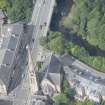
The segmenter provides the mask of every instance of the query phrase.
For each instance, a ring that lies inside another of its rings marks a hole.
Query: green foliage
[[[64,44],[62,36],[58,36],[52,40],[50,40],[50,42],[48,44],[49,49],[53,51],[55,53],[59,53],[59,54],[63,53],[64,49],[64,45],[62,44]]]
[[[65,78],[62,83],[62,92],[64,92],[68,89],[70,88],[70,84],[69,83]]]
[[[82,36],[83,40],[85,38],[91,45],[98,46],[100,49],[105,50],[105,0],[74,0],[74,4],[71,11],[70,12],[69,16],[65,18],[64,23],[63,23],[65,27],[69,28],[73,30],[73,32],[77,33],[77,34]]]
[[[91,66],[99,71],[104,72],[105,72],[105,57],[98,56],[94,57],[96,56],[90,56],[86,49],[82,47],[78,47],[80,46],[74,44],[74,43],[71,42],[67,44],[66,48],[66,52],[67,52],[72,55],[79,59],[80,60]]]
[[[41,38],[40,44],[46,48],[54,52],[55,53],[57,53],[62,54],[64,51],[64,40],[63,35],[59,32],[54,32],[50,31],[48,35],[48,36],[47,40],[46,38]]]
[[[102,100],[101,105],[105,105],[105,101],[103,101]]]
[[[49,41],[53,39],[54,39],[59,36],[64,36],[59,32],[57,32],[49,31],[48,35],[48,39]]]
[[[0,8],[4,9],[7,13],[9,19],[13,22],[20,21],[24,20],[29,21],[29,18],[30,20],[33,5],[32,1],[33,3],[33,0],[0,0]]]
[[[69,101],[69,100],[65,94],[61,93],[60,94],[54,97],[54,99],[55,105],[68,105]]]
[[[93,104],[90,100],[86,99],[83,103],[82,105],[93,105]]]
[[[60,94],[54,97],[54,103],[55,101],[54,105],[95,105],[88,99],[87,99],[82,102],[83,101],[70,100],[68,96],[67,98],[67,95],[63,93]],[[102,102],[101,105],[104,105],[105,103],[105,102]]]
[[[41,37],[39,41],[41,46],[45,46],[43,47],[47,48],[47,38],[45,37]]]
[[[0,0],[0,9],[6,10],[5,9],[7,5],[7,4],[6,0]]]
[[[89,100],[87,99],[83,102],[78,101],[77,100],[76,105],[95,105]]]
[[[67,88],[67,90],[66,88],[64,92],[69,99],[73,100],[76,93],[74,89],[72,88]]]
[[[66,51],[71,54],[77,57],[77,58],[81,58],[83,56],[87,56],[85,57],[89,56],[88,52],[84,49],[86,48],[80,47],[79,46],[74,44],[75,43],[69,42],[66,47]]]
[[[61,93],[58,95],[54,97],[54,100],[55,104],[53,105],[73,105],[74,103],[74,97],[75,93],[74,89],[70,88],[70,86],[67,80],[65,78],[62,83],[62,93]]]
[[[40,70],[42,66],[42,62],[37,62],[36,67],[37,65],[38,70]]]

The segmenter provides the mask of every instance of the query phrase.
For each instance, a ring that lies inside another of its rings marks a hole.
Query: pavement
[[[55,0],[36,0],[36,2],[33,13],[31,21],[32,21],[32,25],[34,25],[34,27],[32,39],[34,39],[34,42],[32,44],[32,53],[34,60],[33,58],[34,63],[36,62],[37,58],[37,56],[41,56],[37,54],[39,53],[38,52],[40,48],[40,46],[39,41],[40,37],[45,36],[47,35],[47,31],[48,31],[52,15],[55,4]]]

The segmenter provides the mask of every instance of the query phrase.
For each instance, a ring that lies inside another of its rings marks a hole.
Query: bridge
[[[39,56],[41,55],[38,55],[39,51],[40,51],[41,47],[39,43],[39,40],[41,36],[46,37],[47,33],[47,32],[49,28],[50,23],[53,12],[53,11],[55,4],[55,0],[36,0],[35,6],[33,12],[32,16],[31,23],[34,27],[32,37],[32,39],[30,43],[30,46],[27,46],[28,56],[28,72],[27,76],[28,74],[29,83],[30,91],[30,95],[27,101],[27,105],[30,105],[32,101],[39,99],[43,100],[47,100],[48,99],[44,96],[36,95],[33,94],[36,93],[38,90],[38,86],[36,77],[34,69],[36,64],[37,56]]]
[[[31,22],[34,27],[31,44],[32,50],[33,61],[35,65],[36,60],[38,55],[41,56],[38,54],[40,47],[41,49],[39,42],[40,37],[45,36],[46,36],[48,31],[51,19],[53,12],[53,10],[55,6],[55,0],[36,0],[35,6],[33,12]]]

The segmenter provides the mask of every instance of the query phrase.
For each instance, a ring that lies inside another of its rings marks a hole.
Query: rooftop
[[[88,80],[90,80],[96,83],[103,85],[105,85],[105,74],[98,72],[97,72],[91,68],[89,67],[85,64],[79,61],[73,57],[68,55],[69,54],[66,54],[61,57],[61,61],[64,66],[68,66],[69,67],[69,71],[71,71],[77,75],[78,75]]]
[[[65,65],[64,69],[66,76],[66,77],[68,81],[73,81],[71,82],[75,85],[73,86],[76,86],[80,85],[86,88],[87,87],[89,88],[87,89],[94,91],[92,90],[96,90],[100,93],[102,93],[100,94],[105,96],[105,92],[102,90],[105,90],[105,83],[104,85],[105,80],[104,80],[93,75],[90,74],[92,73],[87,72],[89,71],[83,72],[82,71],[78,69],[73,67],[74,68],[66,66]]]
[[[17,47],[20,40],[20,38],[23,32],[23,25],[18,23],[14,23],[16,24],[12,24],[4,25],[2,26],[2,30],[0,34],[0,79],[7,85],[9,81],[9,77],[11,70],[10,68],[13,62]]]
[[[61,77],[60,79],[62,68],[62,66],[59,60],[55,55],[52,54],[48,56],[45,60],[45,62],[44,62],[42,67],[40,71],[39,69],[39,72],[36,74],[38,74],[38,78],[40,82],[45,78],[46,78],[52,82],[53,84],[58,85],[60,86],[61,80],[60,81]]]
[[[81,70],[80,68],[72,66],[69,66],[70,70],[75,73],[75,74],[80,76],[88,80],[90,80],[98,84],[105,85],[105,77],[104,79],[98,76],[93,75],[90,71],[86,70]]]
[[[52,54],[48,56],[45,60],[44,65],[43,63],[43,68],[47,68],[48,69],[43,69],[45,73],[47,71],[49,73],[60,73],[61,71],[61,66],[62,66],[60,61],[59,60],[55,55]]]
[[[8,100],[0,100],[0,105],[13,105],[13,102]]]
[[[1,8],[0,11],[0,19],[6,18],[5,17],[5,16]]]

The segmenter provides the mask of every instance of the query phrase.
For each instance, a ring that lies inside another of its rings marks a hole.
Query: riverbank
[[[70,49],[72,48],[68,49],[70,50],[70,54],[71,54],[80,60],[84,62],[90,66],[94,68],[98,71],[105,72],[105,51],[100,49],[97,47],[90,44],[84,39],[80,36],[79,36],[74,33],[73,34],[69,28],[68,30],[65,26],[64,27],[62,23],[64,23],[65,19],[69,18],[72,6],[73,6],[73,1],[69,0],[65,0],[65,1],[62,0],[59,2],[56,3],[58,4],[56,9],[53,15],[53,19],[52,19],[53,21],[51,23],[51,30],[56,31],[58,31],[62,33],[63,34],[66,41],[66,43],[72,42],[75,45],[72,47],[75,47],[75,52],[77,47],[79,49],[83,48],[86,53],[87,51],[89,56],[85,55],[86,56],[82,55],[79,55],[82,50],[80,50],[79,53],[78,51],[76,56],[74,53],[71,53],[71,50],[74,50],[74,48]]]

